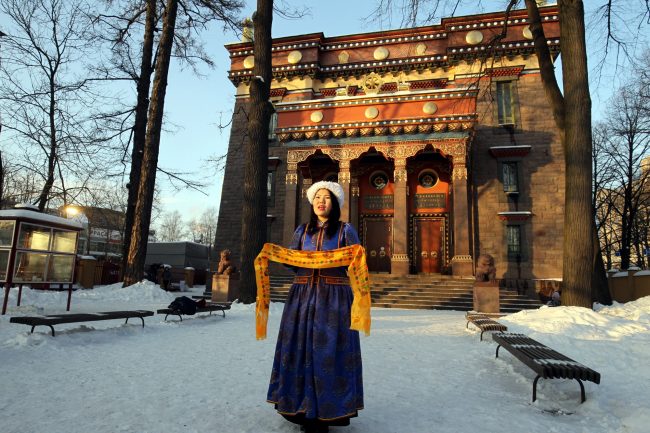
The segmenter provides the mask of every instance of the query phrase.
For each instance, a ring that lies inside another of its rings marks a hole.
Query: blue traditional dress
[[[267,400],[275,405],[277,411],[291,421],[316,420],[334,425],[346,425],[363,406],[362,364],[358,331],[350,330],[350,313],[353,297],[345,267],[325,269],[295,268],[296,275],[285,304],[280,326]],[[325,251],[360,243],[354,227],[347,223],[341,223],[337,235],[330,239],[326,235],[326,225],[318,228],[313,234],[309,234],[305,224],[297,228],[289,248],[306,251]]]

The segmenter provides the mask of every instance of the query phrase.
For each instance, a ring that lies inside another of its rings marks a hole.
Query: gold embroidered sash
[[[268,268],[269,260],[276,262],[298,267],[314,269],[321,269],[348,266],[348,273],[353,294],[353,302],[351,308],[351,320],[350,329],[364,332],[369,336],[371,323],[370,314],[371,299],[370,294],[370,283],[364,248],[359,244],[328,251],[305,251],[289,249],[270,243],[266,243],[254,262],[256,276],[257,290],[256,317],[256,336],[258,340],[266,338],[266,334],[270,299],[270,284]]]

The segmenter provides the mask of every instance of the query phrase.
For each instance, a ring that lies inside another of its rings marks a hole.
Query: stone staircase
[[[462,279],[441,275],[421,275],[395,276],[388,274],[371,274],[371,295],[373,307],[413,309],[429,309],[471,311],[473,307],[473,279]],[[517,291],[500,288],[500,308],[502,313],[511,313],[527,309],[536,309],[542,305],[539,301],[517,293]],[[271,276],[271,301],[284,302],[292,282],[293,276]]]

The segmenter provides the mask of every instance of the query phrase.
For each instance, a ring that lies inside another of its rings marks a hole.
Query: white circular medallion
[[[310,118],[312,122],[317,123],[323,120],[323,115],[322,111],[315,111],[311,113]]]
[[[365,117],[368,119],[373,119],[377,117],[379,113],[379,110],[375,107],[370,107],[365,110]]]
[[[527,26],[523,28],[522,33],[525,38],[531,40],[533,39],[533,36],[532,31],[531,31],[529,26]]]
[[[435,113],[437,111],[437,107],[435,103],[433,102],[428,102],[423,105],[423,112],[430,115]]]
[[[468,32],[465,39],[468,44],[475,45],[481,43],[483,39],[483,33],[477,30],[473,30],[473,31]]]
[[[288,62],[291,64],[297,64],[302,58],[302,54],[299,50],[295,50],[291,52],[290,52],[287,58]]]
[[[374,52],[374,59],[377,60],[383,60],[389,57],[389,51],[387,48],[383,47],[378,47]]]
[[[245,69],[252,69],[254,66],[254,56],[249,56],[245,58],[243,64]]]

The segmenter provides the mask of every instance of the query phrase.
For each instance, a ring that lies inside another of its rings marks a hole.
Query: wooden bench
[[[85,322],[107,320],[122,319],[126,319],[125,323],[128,323],[128,318],[140,318],[144,328],[144,317],[153,316],[154,312],[145,310],[132,310],[128,311],[113,311],[92,313],[61,314],[38,316],[16,316],[10,318],[10,323],[24,324],[32,327],[30,332],[33,333],[36,326],[49,326],[51,330],[51,336],[55,336],[53,325],[60,324]]]
[[[492,331],[503,332],[507,331],[507,326],[504,325],[492,319],[488,316],[484,314],[478,313],[467,313],[466,316],[467,323],[466,324],[466,330],[470,322],[481,330],[480,339],[482,342],[482,337],[485,331]]]
[[[228,303],[206,303],[206,306],[197,306],[196,310],[196,314],[205,312],[209,312],[211,316],[213,311],[220,311],[225,318],[225,311],[231,308]],[[166,314],[164,319],[166,322],[168,315],[175,315],[179,317],[180,321],[182,321],[182,315],[184,314],[177,310],[173,310],[169,308],[165,308],[163,309],[158,309],[157,312],[159,314]]]
[[[581,393],[581,403],[586,400],[583,379],[599,384],[601,374],[536,341],[523,334],[507,333],[497,333],[492,335],[493,340],[498,343],[496,350],[496,357],[498,357],[500,347],[503,347],[537,374],[533,383],[532,401],[536,401],[536,388],[539,378],[550,379],[574,379],[579,382]]]

